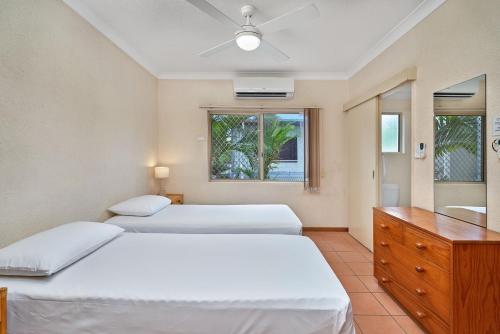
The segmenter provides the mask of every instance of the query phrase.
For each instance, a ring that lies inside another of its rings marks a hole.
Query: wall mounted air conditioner
[[[243,77],[234,79],[233,83],[234,93],[234,97],[237,99],[291,99],[294,94],[294,80],[290,78],[254,77]]]

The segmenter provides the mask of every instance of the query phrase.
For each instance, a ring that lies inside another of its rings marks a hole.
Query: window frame
[[[481,157],[482,177],[480,181],[454,181],[440,180],[434,179],[435,171],[436,167],[435,162],[435,155],[433,158],[433,179],[434,183],[443,184],[486,184],[487,171],[486,158],[487,153],[486,134],[487,136],[486,130],[487,122],[486,115],[481,113],[451,112],[453,113],[443,111],[434,113],[433,118],[433,136],[435,141],[436,127],[436,123],[435,118],[441,116],[461,116],[480,117],[481,121],[481,140],[482,144]],[[435,145],[435,143],[432,144]]]
[[[264,153],[264,114],[298,114],[304,116],[304,127],[305,125],[305,109],[271,109],[249,109],[241,110],[211,109],[207,111],[208,135],[207,163],[208,177],[209,182],[220,182],[253,183],[257,182],[272,183],[289,183],[294,184],[303,183],[304,179],[300,181],[278,180],[265,179],[264,174],[263,151]],[[258,146],[259,166],[259,178],[253,179],[222,179],[212,178],[212,128],[211,115],[256,115],[258,120],[258,133],[259,142]],[[304,149],[305,151],[307,141],[304,139]]]
[[[405,153],[403,147],[404,149],[403,135],[404,137],[403,130],[403,113],[401,112],[381,112],[380,115],[380,152],[383,154],[403,154]],[[382,135],[382,123],[383,115],[394,115],[398,116],[398,150],[394,152],[387,152],[383,151]]]

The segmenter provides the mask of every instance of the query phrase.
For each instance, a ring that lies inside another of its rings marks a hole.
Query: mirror
[[[481,226],[486,227],[486,148],[485,136],[486,128],[486,75],[482,75],[434,93],[434,180],[435,212]]]

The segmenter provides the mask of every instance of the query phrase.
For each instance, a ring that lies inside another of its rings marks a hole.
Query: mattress
[[[344,289],[312,241],[306,237],[278,235],[217,235],[125,233],[93,253],[51,277],[0,277],[0,286],[8,286],[8,316],[9,334],[46,333],[57,334],[104,333],[108,334],[143,333],[193,334],[198,333],[241,333],[354,334],[350,300]]]
[[[105,222],[117,225],[129,232],[156,233],[179,233],[222,234],[290,234],[301,235],[302,225],[299,219],[287,205],[171,205],[151,216],[145,217],[123,216],[115,216]]]

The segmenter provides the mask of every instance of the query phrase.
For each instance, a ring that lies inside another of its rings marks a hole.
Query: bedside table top
[[[7,304],[6,300],[7,296],[7,289],[5,288],[0,288],[0,334],[6,334],[7,322]]]
[[[164,195],[172,201],[172,204],[183,204],[184,202],[184,196],[185,195],[181,194],[168,193]]]

